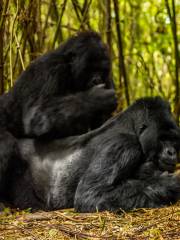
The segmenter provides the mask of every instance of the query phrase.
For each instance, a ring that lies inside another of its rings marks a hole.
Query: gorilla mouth
[[[160,169],[164,171],[164,170],[170,172],[174,172],[174,171],[176,167],[177,160],[174,159],[173,162],[170,162],[168,158],[168,160],[166,159],[162,159],[159,161],[159,165]]]

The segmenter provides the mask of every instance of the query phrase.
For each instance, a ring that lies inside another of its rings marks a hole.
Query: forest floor
[[[15,211],[7,209],[2,213],[0,215],[0,240],[58,240],[81,239],[101,239],[106,240],[110,239],[135,240],[143,240],[147,239],[158,240],[162,240],[166,239],[173,240],[180,240],[180,201],[176,204],[169,207],[157,209],[140,209],[133,211],[127,213],[123,211],[115,214],[109,212],[95,213],[76,213],[71,209],[49,212],[37,212],[32,214],[27,211]]]

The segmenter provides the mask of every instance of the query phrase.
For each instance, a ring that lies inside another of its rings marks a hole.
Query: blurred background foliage
[[[159,95],[170,101],[177,120],[179,119],[180,111],[180,85],[179,81],[180,61],[179,55],[180,47],[179,43],[180,37],[180,1],[170,0],[82,0],[0,0],[0,93],[3,93],[12,87],[14,82],[22,71],[32,60],[46,52],[57,47],[70,36],[81,30],[91,29],[100,32],[104,41],[108,44],[112,60],[112,73],[118,98],[119,106],[119,111],[128,105],[138,97]]]

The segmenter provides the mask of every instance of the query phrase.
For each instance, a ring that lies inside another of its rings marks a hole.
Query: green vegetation
[[[178,25],[180,17],[180,2],[173,0],[113,0],[105,0],[101,1],[91,0],[49,0],[45,1],[41,0],[2,0],[0,5],[0,92],[2,93],[10,88],[21,72],[33,59],[49,50],[55,48],[71,35],[80,30],[92,29],[100,32],[105,42],[108,42],[113,64],[113,75],[118,97],[120,110],[139,97],[146,96],[160,95],[170,101],[177,118],[177,120],[180,114],[180,98],[179,75],[180,63],[178,45],[178,41],[180,38],[180,21]]]

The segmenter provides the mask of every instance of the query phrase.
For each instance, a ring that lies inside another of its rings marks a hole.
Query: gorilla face
[[[157,159],[158,159],[157,165],[158,164],[160,170],[163,171],[174,172],[174,171],[176,167],[178,157],[177,156],[177,152],[176,148],[171,144],[173,143],[167,142],[163,142],[161,145],[161,150],[159,155]]]
[[[142,134],[141,137],[141,143],[143,147],[145,155],[148,156],[146,161],[152,161],[158,165],[160,170],[164,171],[173,172],[174,172],[178,158],[178,153],[180,149],[180,129],[176,126],[170,128],[172,129],[168,129],[168,121],[167,123],[167,127],[165,128],[160,128],[160,124],[155,125],[157,126],[152,125],[146,128]],[[159,133],[156,129],[158,130],[159,127]]]
[[[163,102],[158,97],[154,99],[157,103],[153,105],[157,107],[152,107],[150,103],[148,106],[148,101],[146,101],[145,111],[143,115],[140,117],[136,127],[139,137],[139,140],[142,147],[143,152],[145,155],[147,161],[152,161],[156,162],[163,171],[170,171],[170,172],[174,171],[177,160],[177,156],[180,149],[180,128],[176,124],[173,118],[171,113],[169,103]]]
[[[98,84],[105,83],[108,88],[111,84],[109,79],[110,73],[110,59],[107,48],[103,42],[102,42],[100,37],[97,33],[93,32],[82,32],[65,44],[70,48],[66,48],[66,54],[70,56],[70,65],[74,83],[74,87],[76,91],[79,90],[83,91],[88,89]]]

